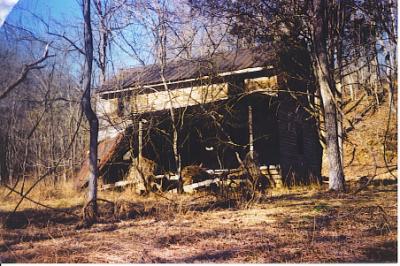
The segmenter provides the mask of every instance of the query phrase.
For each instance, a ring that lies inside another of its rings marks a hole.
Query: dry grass
[[[134,196],[130,191],[101,193],[100,196],[127,205],[125,212],[130,212],[131,216],[114,213],[114,208],[108,203],[100,203],[102,222],[89,229],[74,230],[79,218],[63,213],[58,213],[38,207],[25,209],[25,215],[30,222],[25,229],[1,229],[0,250],[0,257],[3,262],[76,262],[118,263],[147,262],[263,262],[395,262],[397,258],[397,186],[393,184],[377,184],[356,195],[350,193],[337,195],[326,192],[324,187],[304,187],[276,190],[271,193],[259,203],[255,203],[248,208],[242,208],[234,201],[222,200],[212,195],[203,193],[179,196],[168,194],[161,196],[153,195],[145,198]],[[67,208],[76,214],[80,214],[81,206]],[[3,221],[7,212],[2,212],[0,216]]]
[[[362,176],[370,176],[377,174],[379,178],[383,179],[390,178],[394,178],[388,171],[387,167],[384,160],[384,149],[385,135],[387,132],[386,141],[386,157],[388,165],[395,176],[397,176],[397,118],[396,114],[392,113],[388,133],[386,130],[389,112],[388,102],[383,102],[379,107],[370,109],[365,117],[361,118],[360,114],[369,106],[374,102],[374,98],[371,96],[366,97],[353,108],[354,103],[349,104],[345,111],[352,110],[346,114],[346,118],[351,120],[358,119],[361,121],[354,124],[355,128],[349,132],[347,137],[344,142],[344,159],[345,173],[347,180],[354,180],[358,179]],[[323,175],[328,175],[328,161],[324,154],[323,167]],[[349,128],[350,124],[345,120],[344,126]]]
[[[76,190],[74,182],[61,182],[54,186],[53,182],[44,181],[39,183],[28,195],[28,197],[45,205],[55,208],[67,208],[81,204],[84,202],[84,194]],[[0,207],[0,211],[8,211],[13,209],[20,198],[18,194],[11,192],[7,187],[0,186],[0,199],[2,203]],[[24,200],[21,205],[20,209],[38,208],[38,205],[28,200]],[[33,182],[32,180],[27,180],[24,185],[24,193],[32,186]],[[19,182],[15,189],[16,191],[21,192],[22,182]]]

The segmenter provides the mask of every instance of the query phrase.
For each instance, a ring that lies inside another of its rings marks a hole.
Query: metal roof
[[[207,58],[186,59],[172,60],[166,63],[164,71],[164,75],[166,82],[173,82],[190,79],[197,79],[206,76],[215,76],[221,73],[236,71],[249,68],[264,67],[274,65],[275,56],[272,50],[263,48],[254,48],[250,49],[239,49],[235,51],[215,54]],[[99,93],[111,92],[132,87],[138,87],[160,83],[162,82],[161,73],[161,69],[159,65],[149,65],[142,67],[137,67],[124,70],[115,77],[105,82],[97,91]]]

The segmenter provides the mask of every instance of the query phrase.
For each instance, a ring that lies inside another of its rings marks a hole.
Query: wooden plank
[[[211,179],[195,183],[188,185],[183,186],[184,193],[185,192],[193,192],[194,190],[199,188],[208,186],[214,183],[216,183],[220,181],[220,178],[213,178],[215,179]],[[174,190],[167,191],[170,193],[177,193],[177,189],[172,189]]]
[[[168,180],[179,180],[179,176],[177,175],[157,175],[153,177],[156,179],[164,179],[162,178],[167,177]]]
[[[273,169],[280,169],[280,166],[278,165],[268,165],[270,166],[262,165],[264,166],[260,166],[260,170],[268,169],[272,170]]]
[[[253,78],[244,80],[244,84],[245,90],[246,92],[257,91],[261,90],[272,96],[276,96],[278,95],[277,91],[278,85],[277,77],[275,74],[274,76],[264,77]]]
[[[207,173],[211,175],[218,175],[229,174],[239,172],[242,170],[234,169],[218,169],[212,170],[214,169],[210,169],[205,171],[207,172]]]
[[[208,186],[221,180],[219,179],[221,178],[214,178],[216,179],[207,180],[192,184],[191,185],[187,185],[183,187],[185,192],[187,191],[188,192],[197,188]]]

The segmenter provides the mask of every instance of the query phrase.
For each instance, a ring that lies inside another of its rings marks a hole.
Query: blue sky
[[[34,16],[35,15],[43,19],[44,21],[49,22],[54,20],[63,23],[72,23],[81,19],[81,9],[79,5],[78,0],[19,0],[10,13],[7,18],[6,21],[11,24],[16,25],[22,25],[36,33],[40,32],[40,24]]]
[[[64,25],[81,25],[83,19],[82,17],[80,4],[81,0],[20,0],[14,7],[6,20],[10,25],[19,25],[39,36],[45,36],[47,31],[43,23],[38,20],[35,15],[43,19],[45,22],[50,24],[50,31],[62,34],[64,30],[67,36],[75,40],[80,37],[73,36],[74,33],[69,32],[69,28],[56,26],[56,28],[51,27],[56,21]],[[111,72],[115,73],[121,68],[137,65],[137,61],[123,53],[118,47],[113,46],[112,53],[113,64],[108,67],[115,67]],[[0,0],[0,4],[3,1],[17,1],[15,0]]]
[[[0,25],[1,27],[6,17],[12,9],[14,5],[19,1],[17,0],[0,0]]]
[[[77,0],[19,0],[18,2],[6,20],[13,20],[20,17],[22,10],[28,10],[40,16],[45,19],[63,19],[78,18],[81,16],[81,12],[80,7]]]

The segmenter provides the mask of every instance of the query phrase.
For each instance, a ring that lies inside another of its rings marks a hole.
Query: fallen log
[[[216,183],[220,181],[220,178],[213,178],[215,179],[211,179],[195,183],[188,185],[183,186],[184,193],[185,192],[189,192],[189,193],[194,191],[195,189],[203,187],[209,186],[214,183]],[[173,189],[167,192],[171,193],[177,193],[177,189]]]

